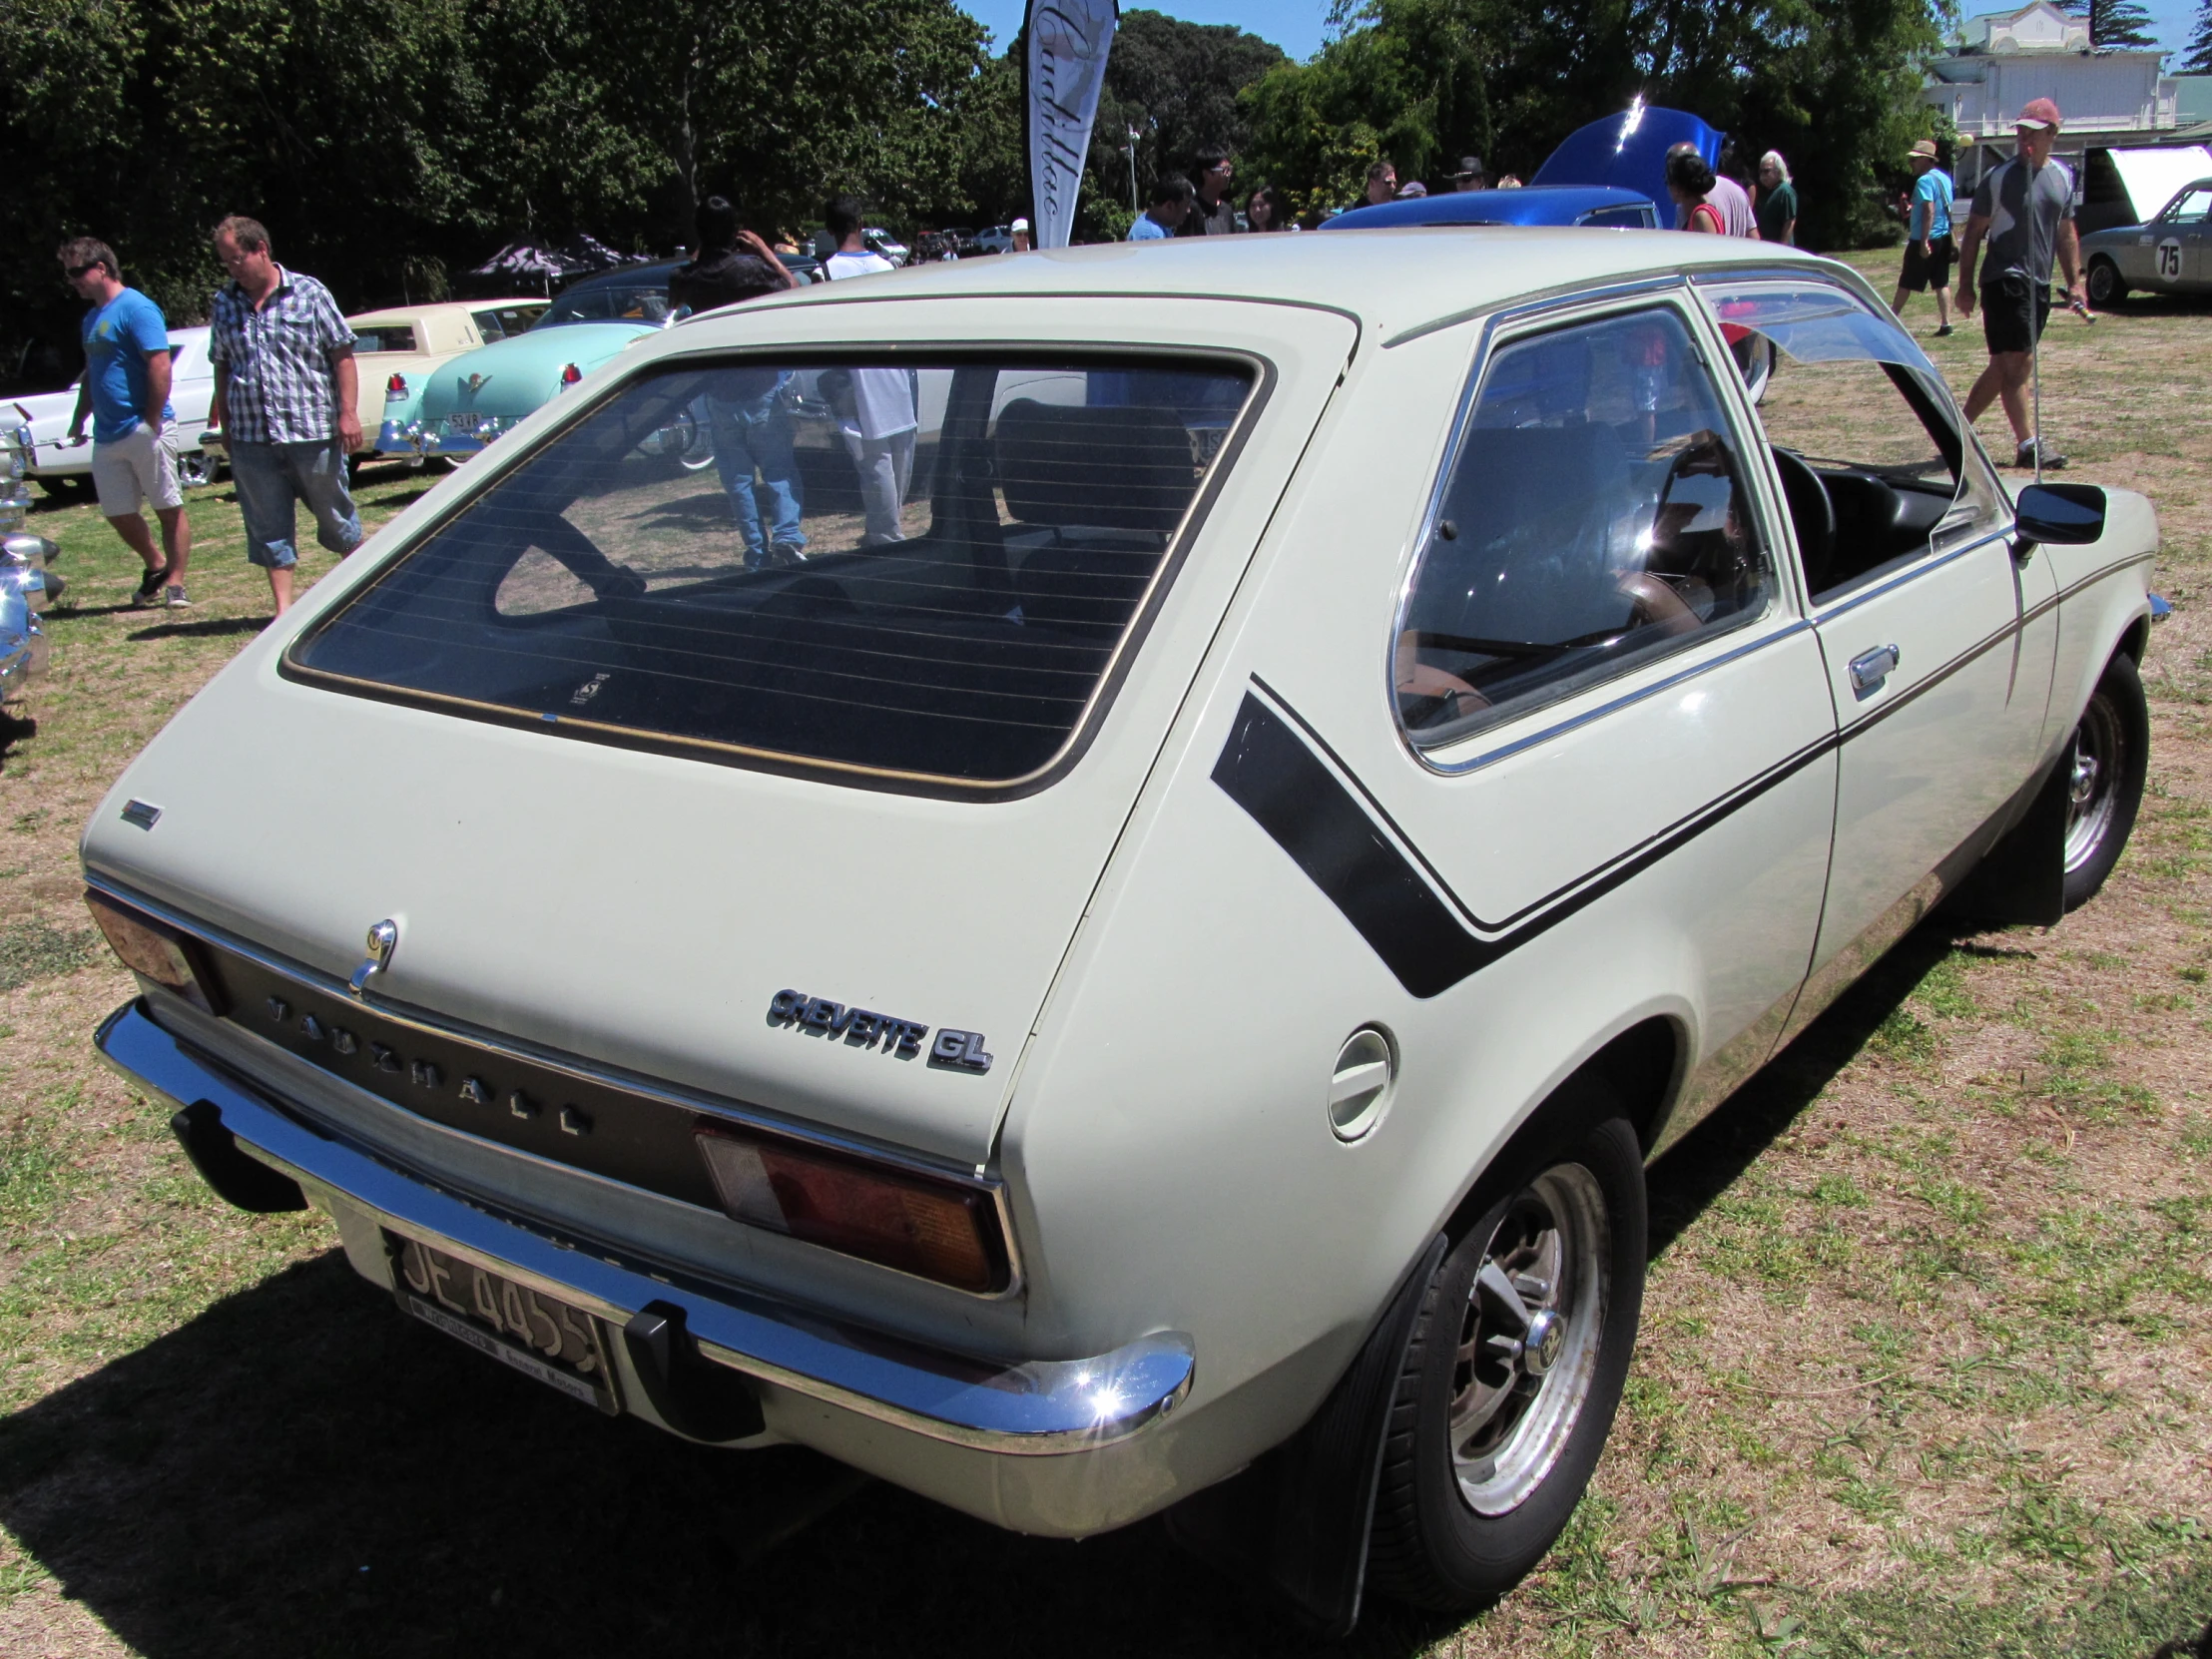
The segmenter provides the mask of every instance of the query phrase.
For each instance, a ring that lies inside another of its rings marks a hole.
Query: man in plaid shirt
[[[363,534],[347,486],[347,458],[361,445],[353,335],[323,283],[275,264],[266,230],[255,220],[233,215],[215,228],[215,251],[232,278],[214,296],[210,349],[216,372],[212,419],[226,434],[251,560],[268,571],[277,616],[291,603],[296,503],[304,503],[314,517],[320,546],[342,557],[360,543]]]

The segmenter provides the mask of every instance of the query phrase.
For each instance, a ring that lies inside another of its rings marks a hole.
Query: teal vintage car
[[[389,409],[376,438],[378,453],[414,457],[472,454],[668,320],[668,280],[680,262],[669,261],[625,268],[578,282],[562,292],[547,313],[527,334],[500,340],[446,362],[420,380],[407,402]]]

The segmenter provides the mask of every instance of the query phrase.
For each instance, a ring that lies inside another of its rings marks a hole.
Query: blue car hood
[[[1649,205],[1647,198],[1632,191],[1588,186],[1534,186],[1518,189],[1454,193],[1399,200],[1352,209],[1324,223],[1322,230],[1372,229],[1398,226],[1499,225],[1508,226],[1572,226],[1592,212]],[[1671,209],[1661,216],[1662,225],[1671,219]]]
[[[1717,164],[1726,135],[1690,113],[1644,104],[1639,98],[1624,112],[1584,126],[1568,136],[1535,173],[1529,184],[1613,186],[1647,197],[1661,209],[1663,225],[1671,222],[1670,198],[1665,181],[1665,155],[1673,145],[1689,141],[1709,165]]]

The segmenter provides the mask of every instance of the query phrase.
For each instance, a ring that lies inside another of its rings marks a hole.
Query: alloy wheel
[[[1511,1511],[1537,1487],[1560,1455],[1589,1396],[1609,1295],[1609,1230],[1603,1194],[1595,1178],[1579,1164],[1560,1164],[1545,1172],[1514,1197],[1489,1240],[1462,1311],[1454,1366],[1448,1434],[1453,1467],[1463,1500],[1479,1514],[1493,1516]]]
[[[2116,816],[2121,782],[2126,774],[2126,732],[2115,706],[2101,691],[2089,703],[2076,730],[2065,834],[2065,869],[2076,870],[2094,858],[2112,828]]]

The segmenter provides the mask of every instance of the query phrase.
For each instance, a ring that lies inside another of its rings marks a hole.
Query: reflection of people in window
[[[875,546],[904,539],[899,517],[911,473],[917,423],[912,383],[908,371],[894,367],[829,371],[823,377],[823,388],[839,420],[839,430],[858,473],[865,520],[861,546]],[[891,271],[890,263],[867,249],[864,236],[864,205],[858,197],[843,196],[829,203],[825,222],[839,247],[825,264],[830,279],[843,280]]]

